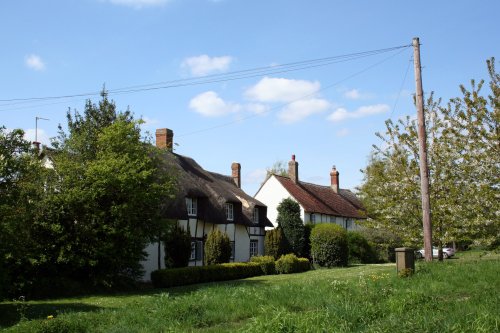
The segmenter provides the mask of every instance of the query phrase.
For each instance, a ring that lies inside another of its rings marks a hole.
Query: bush
[[[396,262],[395,253],[395,248],[403,246],[403,242],[400,237],[399,237],[387,230],[383,229],[368,228],[364,228],[360,230],[359,229],[359,233],[366,238],[369,243],[374,247],[376,254],[377,258],[377,262]]]
[[[302,256],[304,252],[305,242],[305,237],[304,224],[300,216],[300,207],[297,202],[290,198],[286,198],[278,205],[277,209],[278,213],[277,220],[278,226],[282,228],[283,232],[292,252],[298,256]]]
[[[288,274],[298,272],[299,268],[298,259],[296,255],[294,254],[288,254],[280,257],[275,263],[276,271],[279,274]]]
[[[250,262],[254,263],[258,263],[260,266],[264,275],[269,275],[276,274],[275,263],[275,259],[271,256],[252,256]]]
[[[348,248],[347,233],[341,226],[334,224],[328,224],[319,224],[315,226],[311,233],[311,252],[315,263],[319,264],[321,266],[331,267],[338,266],[347,266],[348,262]]]
[[[151,278],[154,288],[164,288],[194,284],[199,283],[240,279],[254,276],[258,276],[264,274],[259,263],[230,263],[205,266],[196,266],[180,268],[158,270],[151,273]]]
[[[281,227],[278,227],[272,230],[266,231],[265,242],[265,252],[266,256],[272,256],[276,260],[284,254],[289,253],[289,246],[284,235],[283,231]]]
[[[310,259],[304,258],[298,258],[298,265],[299,271],[297,272],[303,272],[307,271],[311,269],[311,264],[309,260]]]
[[[231,247],[229,237],[224,233],[218,229],[214,229],[208,234],[204,249],[205,255],[205,261],[207,265],[219,264],[224,263],[228,263],[230,259],[231,255]]]
[[[170,230],[166,236],[164,241],[165,255],[165,266],[168,268],[176,268],[189,266],[188,265],[191,252],[191,237],[189,229],[188,230],[184,230],[176,223]]]
[[[304,225],[304,238],[305,240],[303,257],[305,258],[312,259],[311,254],[311,245],[310,238],[312,230],[313,229],[315,225],[313,224],[308,224]]]
[[[369,243],[363,235],[358,232],[354,231],[348,231],[347,233],[349,253],[349,263],[362,263],[364,264],[369,263],[373,263],[377,262],[377,254],[375,249],[373,245]]]

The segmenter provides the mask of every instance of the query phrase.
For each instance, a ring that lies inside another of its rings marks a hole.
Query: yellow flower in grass
[[[48,317],[47,315],[47,319],[49,319],[49,320],[54,318],[54,316],[53,315],[49,315]]]

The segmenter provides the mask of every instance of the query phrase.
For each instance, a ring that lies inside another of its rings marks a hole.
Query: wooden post
[[[419,38],[417,37],[413,39],[414,55],[414,65],[416,85],[416,95],[415,97],[417,113],[418,125],[419,151],[420,159],[419,157],[421,187],[421,193],[423,220],[424,243],[425,257],[425,261],[432,261],[432,231],[431,212],[429,190],[429,176],[427,160],[426,133],[425,127],[424,106],[420,58],[420,47]]]

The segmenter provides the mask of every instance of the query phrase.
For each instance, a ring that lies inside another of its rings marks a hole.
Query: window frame
[[[251,239],[250,242],[249,248],[249,252],[250,258],[259,254],[258,251],[258,240],[254,239]]]
[[[226,219],[229,221],[234,221],[234,204],[230,202],[227,202],[225,205],[225,206]]]
[[[186,204],[187,212],[188,216],[197,216],[197,198],[187,197],[186,198]]]
[[[259,209],[256,207],[255,206],[253,210],[252,221],[257,224],[259,223]]]

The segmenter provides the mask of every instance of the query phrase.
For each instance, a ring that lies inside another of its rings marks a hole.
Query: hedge
[[[348,266],[348,259],[349,251],[348,247],[347,232],[340,226],[335,224],[326,223],[317,225],[312,229],[311,236],[311,253],[316,264],[327,267],[344,266]]]
[[[164,288],[201,283],[241,279],[256,276],[280,273],[295,273],[307,271],[311,267],[308,259],[304,258],[298,258],[292,254],[282,256],[276,263],[270,256],[252,257],[252,262],[244,263],[231,263],[203,266],[196,266],[157,270],[151,273],[151,280],[155,288]]]
[[[209,282],[230,280],[248,278],[246,277],[258,276],[264,274],[259,263],[231,263],[203,266],[199,266],[170,269],[157,270],[151,273],[151,278],[154,288],[163,288],[201,283]]]

